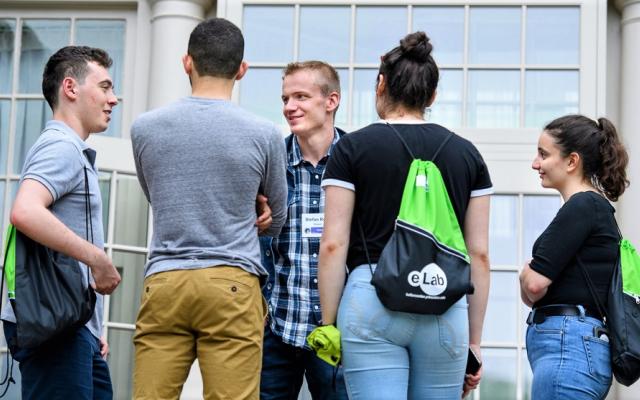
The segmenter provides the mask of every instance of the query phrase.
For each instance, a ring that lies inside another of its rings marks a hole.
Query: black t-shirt
[[[322,186],[341,186],[356,192],[354,215],[352,221],[347,263],[349,270],[367,263],[357,222],[361,220],[372,264],[377,262],[381,252],[393,232],[400,205],[406,179],[412,159],[400,140],[390,127],[383,123],[375,123],[341,138],[335,147],[324,174]],[[486,165],[474,145],[467,140],[454,135],[441,151],[435,162],[441,173],[460,226],[464,230],[464,219],[470,197],[492,194],[492,185]],[[443,127],[432,123],[409,124],[393,123],[395,127],[406,142],[416,158],[430,160],[445,138],[452,133]]]
[[[606,308],[611,276],[617,258],[619,235],[614,217],[614,209],[604,197],[594,192],[588,191],[574,194],[560,209],[552,222],[536,241],[533,247],[532,260],[530,265],[533,270],[552,280],[545,296],[533,305],[537,307],[552,304],[566,304],[583,305],[597,315],[598,310],[576,258],[578,254],[583,264],[587,268],[589,275],[595,286],[601,302]]]

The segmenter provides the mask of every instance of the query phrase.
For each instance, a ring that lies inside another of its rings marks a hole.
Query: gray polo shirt
[[[20,183],[25,179],[32,179],[39,182],[47,188],[53,197],[53,202],[49,209],[56,217],[80,237],[86,238],[85,209],[85,192],[84,167],[87,166],[93,237],[93,242],[99,249],[103,247],[102,203],[98,180],[98,173],[94,165],[96,154],[73,130],[61,121],[49,121],[41,134],[27,154],[21,177]],[[102,330],[103,297],[98,293],[94,314],[91,319],[86,325],[93,335],[100,338]],[[3,308],[2,319],[15,322],[15,317],[11,306]],[[83,276],[86,284],[86,272]],[[87,267],[81,263],[82,268]]]

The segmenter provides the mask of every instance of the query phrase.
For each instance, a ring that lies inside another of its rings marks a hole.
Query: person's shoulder
[[[570,205],[575,208],[579,208],[585,210],[585,212],[592,212],[595,210],[603,210],[611,211],[613,208],[609,201],[602,195],[594,191],[584,191],[573,194],[566,203]]]
[[[136,117],[131,126],[131,136],[133,137],[141,134],[145,132],[149,129],[156,126],[163,126],[166,121],[171,120],[177,115],[181,115],[181,108],[183,104],[182,99],[163,106],[144,112]]]
[[[45,129],[40,135],[32,147],[32,153],[36,154],[39,153],[55,153],[62,156],[66,155],[70,156],[75,155],[81,155],[82,151],[77,143],[75,143],[73,139],[66,134],[58,130],[52,129]]]

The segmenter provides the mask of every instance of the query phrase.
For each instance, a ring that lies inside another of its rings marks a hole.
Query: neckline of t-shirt
[[[393,124],[419,125],[427,124],[431,123],[425,120],[386,120],[382,119],[380,120],[375,121],[375,123],[386,124],[386,123]]]

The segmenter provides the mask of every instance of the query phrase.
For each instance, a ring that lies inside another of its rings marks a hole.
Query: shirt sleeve
[[[63,140],[57,140],[44,143],[35,150],[23,168],[22,179],[31,179],[37,181],[46,187],[51,194],[54,202],[73,190],[77,184],[78,170],[83,167],[81,160],[84,155],[80,153],[73,143]]]
[[[538,239],[533,249],[532,260],[530,264],[531,269],[554,281],[575,256],[592,231],[593,216],[596,211],[592,201],[587,195],[578,193],[571,198],[561,208],[551,223]]]
[[[263,234],[267,236],[277,236],[280,232],[286,221],[287,215],[287,193],[288,191],[286,179],[286,152],[284,142],[278,129],[274,127],[269,143],[269,149],[267,156],[265,170],[265,177],[262,183],[261,188],[264,194],[268,199],[268,203],[272,212],[272,224]]]
[[[493,187],[488,168],[483,158],[475,146],[474,146],[472,151],[472,155],[475,163],[477,172],[476,175],[476,180],[471,190],[470,197],[476,197],[493,194]]]
[[[326,169],[323,176],[321,187],[334,186],[342,187],[349,190],[355,191],[355,177],[353,173],[352,163],[354,154],[351,152],[350,137],[347,135],[338,141],[332,150],[332,154],[329,158]]]
[[[151,204],[151,201],[148,188],[144,174],[141,160],[141,156],[143,147],[140,142],[141,140],[138,134],[138,132],[135,122],[131,129],[131,137],[132,149],[136,171],[137,176],[139,183],[148,202]]]

